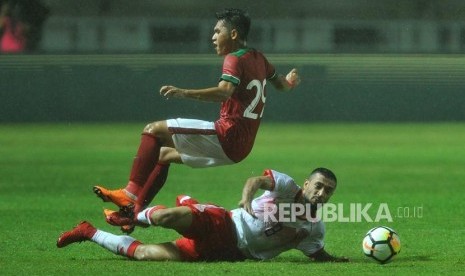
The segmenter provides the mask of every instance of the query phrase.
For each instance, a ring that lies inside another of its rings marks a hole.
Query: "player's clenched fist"
[[[296,86],[301,82],[300,77],[298,73],[297,69],[294,68],[286,75],[286,79],[288,83],[292,88]]]

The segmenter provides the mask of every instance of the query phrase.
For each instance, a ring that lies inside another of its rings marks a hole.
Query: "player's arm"
[[[168,98],[172,97],[181,98],[186,98],[204,101],[219,102],[225,101],[232,95],[236,87],[233,83],[227,81],[221,80],[217,87],[213,87],[201,89],[184,89],[169,85],[161,87],[160,92],[161,95]]]
[[[274,185],[273,180],[270,176],[259,176],[255,177],[252,177],[247,180],[243,188],[242,194],[242,198],[239,202],[238,205],[246,210],[250,214],[254,217],[254,213],[251,204],[254,196],[258,189],[267,190],[273,190]]]
[[[298,85],[299,85],[300,81],[300,77],[298,73],[297,69],[293,68],[286,76],[284,76],[280,74],[276,76],[273,78],[269,79],[269,82],[278,90],[283,91],[287,91],[291,90]]]
[[[348,258],[344,257],[335,257],[331,255],[324,250],[324,248],[321,248],[321,249],[314,253],[308,256],[309,257],[315,261],[320,262],[348,262],[349,260]]]

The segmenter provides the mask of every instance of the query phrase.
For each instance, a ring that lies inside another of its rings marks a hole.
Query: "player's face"
[[[212,37],[212,41],[219,56],[224,56],[228,54],[232,51],[232,42],[231,33],[230,29],[226,26],[224,21],[223,20],[219,20],[215,26],[214,29],[214,33]]]
[[[336,183],[332,180],[325,177],[322,174],[318,173],[305,181],[303,190],[303,194],[307,202],[312,204],[325,203],[329,200],[333,193],[336,188]]]

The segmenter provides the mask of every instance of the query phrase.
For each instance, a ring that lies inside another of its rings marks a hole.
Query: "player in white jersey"
[[[169,208],[158,206],[147,208],[135,216],[111,211],[107,211],[107,222],[118,226],[132,223],[142,226],[159,226],[175,230],[183,236],[175,241],[157,244],[143,244],[131,237],[125,235],[119,236],[96,229],[89,222],[82,222],[73,229],[62,234],[57,241],[57,246],[61,248],[73,243],[90,240],[115,253],[139,260],[171,261],[239,261],[247,259],[270,259],[290,249],[298,249],[305,255],[317,261],[326,261],[343,262],[349,259],[331,256],[324,249],[324,240],[325,230],[323,222],[316,218],[316,206],[327,202],[335,190],[337,183],[336,177],[332,171],[324,168],[316,168],[305,181],[301,189],[290,176],[271,170],[265,170],[264,175],[249,178],[245,184],[240,202],[240,208],[229,211],[219,206],[208,204],[200,204],[195,200],[186,196],[177,196],[177,207]],[[284,216],[280,206],[293,204],[297,206],[311,206],[304,210],[308,213],[293,214],[288,211],[288,216]],[[254,195],[260,189],[266,190],[262,195],[254,199]]]
[[[285,221],[280,221],[279,212],[271,212],[278,210],[280,205],[305,207],[306,204],[310,204],[308,210],[312,211],[312,206],[327,201],[336,187],[336,180],[332,173],[326,177],[320,173],[314,175],[315,185],[321,185],[321,195],[311,194],[317,189],[310,184],[310,178],[304,184],[304,189],[298,186],[292,178],[285,174],[271,170],[266,170],[263,176],[249,179],[246,184],[240,204],[243,208],[232,210],[232,217],[235,224],[238,236],[238,247],[250,257],[260,259],[268,259],[278,255],[283,252],[293,248],[301,250],[304,254],[310,256],[323,248],[325,229],[323,222],[313,215],[314,219],[310,216],[292,216],[288,207],[289,215]],[[267,191],[256,199],[250,200],[259,188]],[[316,171],[323,171],[322,168]]]

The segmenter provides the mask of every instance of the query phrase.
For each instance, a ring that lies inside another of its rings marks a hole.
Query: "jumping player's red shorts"
[[[238,261],[246,259],[237,247],[237,238],[233,222],[229,212],[223,208],[214,205],[202,204],[188,204],[184,206],[191,208],[193,220],[189,229],[184,233],[182,238],[176,240],[176,244],[180,251],[184,261]]]

